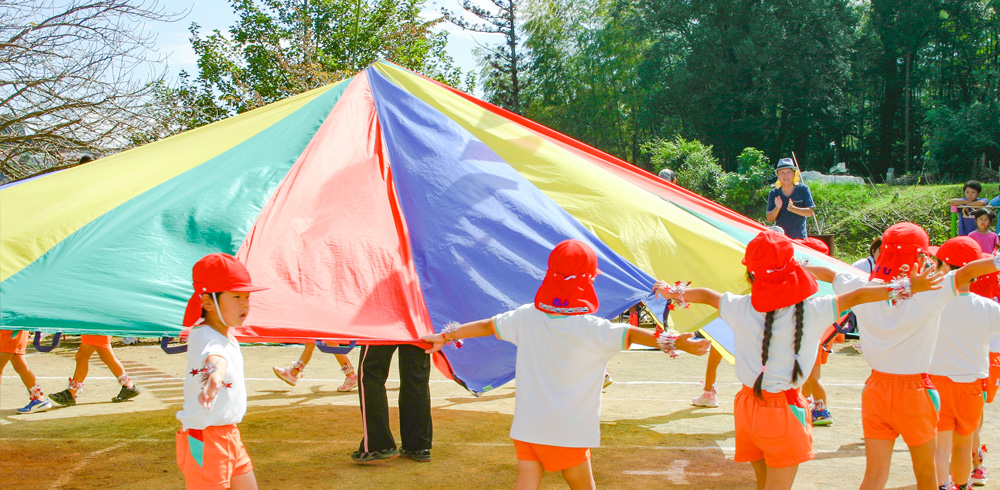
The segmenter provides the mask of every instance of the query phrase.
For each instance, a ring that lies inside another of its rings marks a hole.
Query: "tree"
[[[73,1],[69,3],[10,0],[0,4],[0,158],[0,169],[5,179],[23,178],[46,168],[78,160],[81,152],[108,153],[128,146],[126,135],[142,129],[147,122],[146,104],[156,82],[162,79],[162,73],[152,73],[143,81],[134,75],[144,69],[150,69],[152,37],[137,27],[140,21],[170,21],[176,17],[165,13],[155,4],[133,0],[111,0]]]
[[[482,67],[481,75],[484,90],[487,101],[516,113],[521,114],[521,94],[522,88],[521,75],[524,70],[525,60],[523,53],[519,52],[518,15],[520,8],[518,0],[490,0],[496,8],[495,12],[478,6],[469,0],[462,0],[462,8],[480,19],[485,23],[472,23],[446,9],[441,10],[446,19],[462,29],[489,34],[501,34],[504,38],[504,43],[499,45],[479,48],[476,52]]]
[[[350,76],[380,58],[386,58],[400,65],[456,86],[460,83],[462,74],[445,51],[448,34],[431,30],[442,20],[423,21],[418,17],[423,0],[229,0],[239,19],[225,35],[217,29],[203,37],[197,24],[190,27],[192,46],[198,56],[199,77],[183,81],[180,89],[186,92],[193,103],[204,104],[209,101],[216,106],[206,111],[187,111],[220,117],[246,111]],[[467,83],[474,84],[474,79],[465,78]]]

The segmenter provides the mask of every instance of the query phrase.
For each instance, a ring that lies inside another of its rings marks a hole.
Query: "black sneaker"
[[[139,387],[133,383],[133,385],[131,388],[124,386],[121,387],[119,394],[112,398],[111,401],[116,403],[125,401],[139,395],[141,391]]]
[[[430,449],[425,449],[412,451],[403,449],[400,454],[404,458],[410,459],[414,461],[421,462],[429,462],[431,459]]]
[[[68,389],[59,392],[50,394],[49,397],[50,400],[64,406],[71,406],[76,405],[76,400],[75,398]]]
[[[386,449],[369,452],[359,451],[353,452],[351,456],[354,461],[360,463],[369,462],[379,460],[391,459],[400,455],[399,451],[395,448],[389,448],[391,449]]]

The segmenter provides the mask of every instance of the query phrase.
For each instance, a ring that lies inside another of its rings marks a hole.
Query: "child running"
[[[744,386],[735,398],[736,462],[750,462],[755,472],[758,489],[791,489],[799,464],[813,459],[811,417],[800,389],[806,378],[801,368],[813,366],[825,329],[839,318],[839,312],[862,303],[889,299],[894,292],[883,285],[870,286],[837,296],[810,297],[818,291],[818,283],[794,257],[794,247],[789,239],[772,231],[764,231],[749,242],[743,262],[751,282],[751,295],[722,294],[707,288],[688,289],[680,282],[676,287],[659,280],[654,287],[655,293],[684,305],[688,302],[705,304],[718,308],[720,316],[734,331],[735,341],[736,375]],[[937,288],[941,279],[929,271],[910,275],[913,292]]]
[[[0,330],[0,374],[4,370],[8,362],[11,363],[29,393],[29,402],[25,407],[16,409],[17,413],[31,413],[51,408],[51,403],[37,383],[36,377],[28,367],[25,359],[26,349],[29,333],[24,330],[17,331],[7,330]]]
[[[310,361],[315,349],[315,343],[308,343],[304,345],[304,350],[299,359],[293,363],[291,367],[287,368],[282,368],[278,366],[273,366],[272,369],[276,376],[291,386],[296,386],[303,371]],[[334,354],[345,376],[343,384],[338,387],[336,391],[343,392],[350,391],[356,387],[358,383],[358,377],[348,357],[343,354]]]
[[[188,303],[183,320],[183,326],[192,326],[202,317],[204,322],[193,327],[189,332],[183,408],[175,415],[182,425],[176,436],[177,463],[184,475],[187,489],[214,489],[257,490],[257,484],[252,465],[237,426],[246,413],[247,397],[244,374],[244,363],[238,342],[229,328],[241,326],[249,311],[249,293],[266,289],[252,284],[247,268],[230,255],[217,253],[205,256],[194,265],[192,273],[194,292]]]
[[[50,395],[51,400],[61,405],[68,406],[76,405],[78,396],[89,371],[89,360],[95,352],[116,378],[121,386],[119,393],[110,400],[114,402],[124,402],[140,394],[141,390],[126,373],[124,367],[113,352],[111,345],[111,336],[99,335],[81,335],[81,343],[75,356],[75,370],[73,375],[69,380],[68,389]]]
[[[983,381],[989,374],[989,345],[991,335],[1000,335],[1000,304],[969,292],[969,286],[959,286],[959,296],[949,301],[942,311],[940,331],[929,371],[931,381],[939,392],[940,400],[936,455],[937,479],[940,488],[967,490],[972,469],[973,432],[979,427],[984,406]],[[938,271],[949,272],[981,258],[980,246],[971,237],[955,237],[942,244],[936,254]]]
[[[920,300],[894,305],[886,302],[861,305],[854,308],[862,334],[861,339],[865,360],[873,370],[862,393],[862,419],[865,441],[866,467],[861,490],[883,489],[888,479],[895,438],[902,436],[909,449],[918,490],[932,490],[937,488],[935,472],[935,442],[938,418],[938,396],[927,374],[938,336],[941,312],[948,302],[957,296],[957,288],[969,283],[974,277],[995,271],[998,265],[989,259],[981,259],[945,275],[942,288],[921,295]],[[817,266],[807,268],[820,280],[833,283],[834,291],[841,294],[876,283],[904,286],[906,275],[918,260],[923,264],[925,252],[929,249],[928,237],[923,229],[913,223],[903,222],[889,227],[884,233],[881,253],[869,280]]]
[[[517,378],[514,415],[510,435],[514,442],[518,463],[517,490],[538,489],[545,471],[561,471],[571,489],[594,489],[595,485],[590,460],[590,448],[600,445],[600,414],[602,386],[606,364],[614,354],[634,343],[660,348],[674,356],[676,349],[698,355],[706,354],[710,344],[708,340],[694,340],[691,333],[679,334],[662,331],[657,337],[643,329],[623,324],[615,324],[591,314],[597,311],[599,303],[593,283],[598,273],[597,256],[590,246],[581,241],[571,239],[559,243],[550,254],[546,276],[536,294],[534,302],[490,318],[467,323],[456,328],[446,328],[442,333],[421,337],[432,345],[428,353],[437,352],[447,343],[466,338],[494,335],[517,346],[516,365]]]

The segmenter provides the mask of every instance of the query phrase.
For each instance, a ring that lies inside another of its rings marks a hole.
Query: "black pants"
[[[360,451],[369,452],[397,448],[389,424],[388,403],[385,386],[393,354],[398,348],[399,354],[398,364],[400,383],[398,400],[402,449],[412,451],[431,449],[432,435],[432,426],[429,389],[430,357],[422,348],[407,344],[394,345],[383,345],[361,346],[358,372],[359,380],[359,394],[364,431],[364,437],[360,445]]]

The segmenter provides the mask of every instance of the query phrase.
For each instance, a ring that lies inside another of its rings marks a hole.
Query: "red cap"
[[[830,255],[830,250],[826,243],[819,239],[814,237],[808,237],[798,240],[794,240],[801,244],[826,255]]]
[[[592,281],[600,272],[597,267],[597,256],[590,246],[580,240],[568,239],[558,244],[551,253],[548,260],[548,269],[541,285],[536,294],[535,301],[536,309],[550,314],[568,315],[589,314],[597,311],[599,303]]]
[[[919,253],[929,253],[929,242],[927,234],[922,228],[915,224],[908,222],[902,222],[891,226],[884,232],[882,240],[881,251],[869,279],[879,279],[888,282],[902,274],[906,274],[908,268],[917,262]]]
[[[1000,271],[980,276],[971,283],[969,288],[971,292],[995,301],[1000,301]],[[983,253],[980,258],[991,258],[991,255]]]
[[[973,238],[966,236],[959,236],[950,239],[942,244],[934,255],[940,260],[945,263],[953,266],[962,267],[971,262],[980,259],[983,254],[980,245]]]
[[[781,234],[768,230],[760,233],[747,245],[745,257],[742,262],[754,278],[751,291],[751,303],[757,312],[767,312],[797,304],[817,292],[819,288],[816,279],[801,266],[794,258],[794,247],[790,239]]]
[[[246,292],[260,291],[268,288],[252,285],[249,270],[232,255],[221,253],[208,254],[193,265],[192,274],[194,292],[188,302],[183,321],[183,326],[192,326],[201,318],[201,294],[229,291]]]

